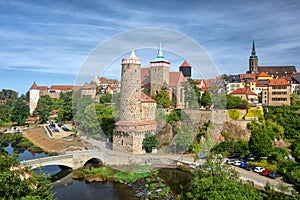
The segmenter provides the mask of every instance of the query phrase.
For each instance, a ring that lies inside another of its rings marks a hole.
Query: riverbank
[[[79,169],[74,171],[72,178],[79,180],[85,180],[86,183],[99,182],[106,183],[104,182],[117,183],[121,183],[129,187],[133,188],[135,192],[135,196],[141,199],[146,199],[173,200],[177,199],[169,187],[165,185],[164,181],[158,176],[158,171],[153,169],[151,166],[147,165],[130,165],[123,168],[130,168],[130,171],[122,171],[107,167],[108,166],[92,167],[88,167]]]
[[[39,127],[38,128],[34,128],[25,130],[23,132],[23,136],[33,143],[34,145],[39,147],[45,151],[45,152],[54,153],[60,153],[69,150],[84,149],[84,145],[79,137],[74,137],[73,140],[56,139],[50,138],[46,135],[46,133],[43,128]]]

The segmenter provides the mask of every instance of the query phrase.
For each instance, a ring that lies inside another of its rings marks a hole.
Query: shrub
[[[236,120],[240,117],[240,110],[232,109],[233,110],[228,110],[228,114],[231,119]]]

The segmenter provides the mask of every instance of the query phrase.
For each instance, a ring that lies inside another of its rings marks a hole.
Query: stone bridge
[[[55,165],[60,165],[69,167],[73,169],[77,169],[83,167],[87,162],[88,161],[92,159],[96,159],[100,161],[102,163],[106,165],[122,165],[136,163],[141,163],[145,160],[141,158],[134,158],[130,156],[118,155],[106,152],[87,150],[85,151],[73,151],[67,152],[63,155],[52,156],[41,158],[34,159],[23,161],[21,162],[21,166],[31,166],[32,168],[36,168],[44,166]]]

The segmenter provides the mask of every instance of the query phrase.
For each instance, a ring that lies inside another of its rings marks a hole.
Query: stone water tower
[[[132,50],[130,57],[122,59],[121,87],[119,116],[120,115],[119,121],[115,123],[115,128],[113,134],[113,150],[138,154],[145,153],[142,147],[142,143],[146,133],[149,132],[155,135],[156,127],[156,122],[153,117],[145,116],[143,109],[147,103],[148,113],[155,113],[156,104],[154,100],[149,102],[150,97],[146,97],[148,100],[143,103],[143,98],[145,94],[142,95],[141,88],[141,68],[140,70],[141,63],[140,59],[136,56],[134,50]]]

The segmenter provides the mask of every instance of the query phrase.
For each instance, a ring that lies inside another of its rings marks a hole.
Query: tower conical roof
[[[164,58],[161,46],[161,42],[158,50],[158,53],[156,59],[155,59],[152,61],[150,62],[166,62],[170,63]]]

